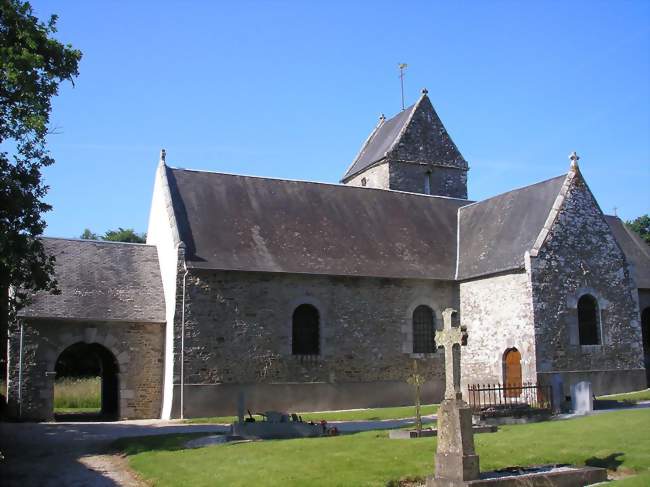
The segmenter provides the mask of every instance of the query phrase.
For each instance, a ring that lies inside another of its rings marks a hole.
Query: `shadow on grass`
[[[585,466],[605,468],[612,471],[616,471],[623,462],[624,461],[618,458],[621,457],[625,454],[621,452],[616,452],[618,453],[613,453],[605,457],[591,457],[585,460]]]
[[[191,433],[169,434],[124,438],[118,439],[111,444],[111,450],[126,454],[128,456],[151,451],[175,451],[185,449],[185,444],[192,439],[213,435],[215,433],[203,433]]]
[[[627,408],[636,404],[636,401],[625,399],[627,400],[613,400],[599,399],[595,400],[593,404],[594,410],[614,409],[623,408]]]

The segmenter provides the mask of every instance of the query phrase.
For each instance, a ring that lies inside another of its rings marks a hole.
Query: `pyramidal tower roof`
[[[432,105],[427,94],[428,90],[424,89],[418,101],[390,119],[386,119],[383,115],[343,177],[342,182],[385,159],[404,160],[411,162],[420,162],[443,166],[467,169],[467,163],[450,137]]]

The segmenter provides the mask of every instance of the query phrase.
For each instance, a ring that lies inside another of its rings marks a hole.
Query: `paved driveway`
[[[106,423],[0,423],[0,449],[5,459],[0,461],[0,484],[4,487],[43,487],[134,486],[142,485],[137,478],[133,477],[127,468],[124,460],[117,456],[104,454],[109,444],[116,439],[126,437],[176,433],[199,432],[213,433],[226,431],[226,426],[210,425],[186,425],[172,422],[154,421],[125,421]]]
[[[107,447],[118,438],[179,433],[225,433],[228,429],[227,425],[207,424],[190,425],[158,420],[73,423],[0,423],[0,450],[5,458],[0,461],[0,486],[5,487],[58,487],[62,486],[71,487],[92,486],[104,487],[117,486],[138,487],[143,484],[132,475],[124,460],[119,456],[106,454]],[[412,419],[401,420],[333,422],[342,432],[350,432],[401,427],[414,423]],[[433,422],[435,416],[423,417],[423,423]]]

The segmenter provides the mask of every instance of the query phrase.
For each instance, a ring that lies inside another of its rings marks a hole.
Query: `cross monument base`
[[[472,411],[467,403],[459,397],[454,399],[444,399],[438,411],[438,442],[435,460],[436,467],[434,476],[427,479],[427,487],[452,487],[465,485],[465,482],[479,478],[479,457],[475,453],[473,436]]]

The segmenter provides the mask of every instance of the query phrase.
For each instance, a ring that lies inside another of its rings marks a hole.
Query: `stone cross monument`
[[[463,400],[460,385],[460,363],[461,347],[465,333],[461,328],[452,324],[452,318],[456,311],[448,307],[443,313],[444,323],[444,329],[436,335],[436,343],[445,350],[445,368],[446,382],[445,397],[438,411],[437,427],[438,431],[438,440],[435,461],[436,468],[434,476],[427,479],[427,487],[451,487],[464,485],[466,481],[478,479],[479,475],[479,457],[475,453],[472,424],[472,411],[468,404]]]

